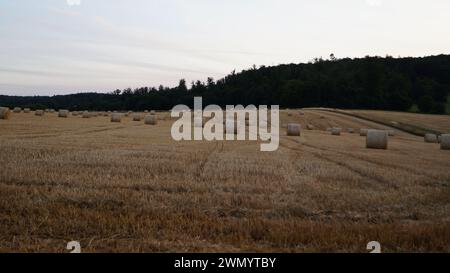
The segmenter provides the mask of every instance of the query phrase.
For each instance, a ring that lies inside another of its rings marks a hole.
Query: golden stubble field
[[[347,128],[387,128],[373,123],[343,115],[315,110],[305,110],[301,117],[296,110],[291,110],[292,117],[283,111],[280,123],[296,122],[315,125],[315,130],[302,130],[302,137],[287,137],[283,127],[279,151],[269,153],[260,152],[257,142],[176,142],[171,139],[170,130],[173,120],[166,119],[154,127],[125,117],[121,123],[111,123],[109,117],[82,118],[78,117],[58,118],[56,113],[38,117],[33,114],[12,114],[10,120],[0,120],[0,252],[66,252],[66,243],[73,240],[80,241],[83,252],[358,252],[367,252],[366,246],[369,241],[380,241],[383,252],[450,252],[450,151],[442,151],[437,144],[425,144],[422,138],[399,132],[390,141],[388,150],[369,150],[365,148],[365,138],[355,134],[330,135],[326,128],[336,126]],[[441,122],[429,115],[429,123]]]

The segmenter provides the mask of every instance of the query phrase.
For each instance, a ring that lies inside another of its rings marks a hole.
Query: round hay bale
[[[441,149],[444,150],[450,150],[450,134],[444,134],[439,137],[441,137],[440,140]]]
[[[133,121],[141,121],[142,118],[140,114],[134,114],[133,117]]]
[[[67,110],[59,110],[58,117],[61,118],[67,118],[69,114],[69,111]]]
[[[300,136],[301,132],[301,125],[299,124],[293,123],[289,123],[287,126],[287,136]]]
[[[155,110],[151,110],[150,113],[152,115],[156,115],[156,111]]]
[[[348,133],[353,134],[354,133],[354,129],[352,128],[348,128],[347,131]]]
[[[341,134],[342,129],[341,128],[333,127],[331,131],[331,134],[335,136],[340,136]]]
[[[77,111],[73,111],[72,114],[72,116],[78,116],[79,114]]]
[[[299,114],[300,116],[304,116],[306,114],[304,112],[300,111]]]
[[[54,109],[50,109],[49,112],[51,113],[55,113],[55,110]]]
[[[10,115],[10,109],[7,107],[0,107],[0,119],[6,120],[9,119]]]
[[[438,138],[436,134],[427,133],[424,137],[424,141],[427,143],[438,143]]]
[[[289,112],[286,114],[290,117],[294,116],[293,115],[291,112]]]
[[[22,108],[18,107],[15,107],[13,110],[14,113],[21,113],[22,112]]]
[[[367,136],[367,134],[369,129],[360,129],[360,136]]]
[[[383,130],[372,130],[372,129],[367,131],[366,142],[366,147],[370,149],[387,149],[388,147],[388,132]]]
[[[122,118],[122,115],[118,113],[113,113],[111,116],[111,122],[116,122],[120,123]]]
[[[388,136],[395,136],[395,131],[393,130],[388,130]]]
[[[44,116],[45,111],[43,110],[36,110],[35,112],[35,116]]]
[[[314,130],[314,126],[312,124],[308,124],[307,126],[307,130]]]
[[[30,113],[31,112],[30,108],[25,108],[24,111],[24,113]]]
[[[82,118],[91,118],[91,113],[87,112],[89,111],[84,111],[82,114]]]
[[[145,124],[150,125],[157,125],[158,119],[156,115],[147,115],[144,120]]]

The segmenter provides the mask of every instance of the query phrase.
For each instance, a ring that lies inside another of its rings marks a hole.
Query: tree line
[[[202,96],[204,105],[215,104],[221,106],[242,104],[267,105],[279,105],[283,108],[326,107],[348,109],[368,109],[410,111],[441,114],[446,113],[448,104],[447,100],[450,94],[450,55],[443,55],[417,58],[369,57],[353,59],[348,58],[337,59],[331,54],[329,59],[317,58],[308,63],[288,64],[270,67],[253,67],[238,73],[234,71],[223,78],[216,81],[210,77],[205,81],[196,81],[188,84],[182,79],[176,87],[143,87],[132,89],[116,90],[109,93],[80,93],[68,95],[46,96],[0,96],[0,106],[42,109],[47,108],[77,110],[130,110],[134,111],[153,110],[167,110],[178,104],[183,104],[193,107],[193,96]]]

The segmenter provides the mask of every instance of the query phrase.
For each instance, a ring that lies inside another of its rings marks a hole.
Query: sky
[[[234,70],[239,71],[253,66],[308,62],[317,57],[327,58],[333,52],[337,58],[373,56],[424,56],[450,53],[450,1],[444,0],[202,0],[0,0],[0,95],[49,95],[85,92],[108,92],[118,89],[165,85],[176,86],[180,79],[206,81],[207,77],[220,79]]]

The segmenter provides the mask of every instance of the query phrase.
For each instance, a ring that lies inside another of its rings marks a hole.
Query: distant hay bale
[[[301,125],[299,124],[293,123],[289,123],[287,126],[287,135],[290,136],[300,136],[301,132]]]
[[[367,134],[369,129],[360,129],[360,136],[367,136]]]
[[[120,123],[122,118],[122,115],[118,113],[113,113],[111,116],[111,122],[115,122]]]
[[[54,109],[50,109],[49,112],[51,113],[55,113],[55,110]]]
[[[145,109],[144,113],[148,113],[150,111],[146,110]]]
[[[307,126],[307,130],[314,130],[314,126],[312,124],[308,124]]]
[[[294,116],[293,115],[291,112],[289,112],[286,114],[290,117]]]
[[[436,134],[427,133],[424,137],[424,141],[427,143],[438,143],[438,138]]]
[[[325,119],[325,116],[321,115],[320,118],[321,119]]]
[[[0,119],[6,120],[9,119],[10,115],[10,109],[7,107],[0,107]]]
[[[348,133],[353,134],[354,133],[354,129],[352,128],[348,128],[347,131]]]
[[[35,116],[43,116],[45,112],[43,111],[45,110],[36,110],[35,112]]]
[[[24,113],[30,113],[31,112],[30,108],[25,108],[24,111]]]
[[[374,130],[372,129],[367,131],[366,142],[366,147],[370,149],[387,149],[388,147],[388,132],[383,130]]]
[[[387,133],[388,131],[388,136],[395,136],[395,131],[393,130],[388,130]]]
[[[145,124],[150,125],[157,125],[158,119],[156,115],[147,115],[144,120]]]
[[[69,111],[67,110],[59,110],[58,117],[61,118],[67,118],[69,114]]]
[[[22,112],[22,108],[18,107],[15,107],[13,110],[14,113],[21,113]]]
[[[440,141],[441,149],[444,150],[450,150],[450,134],[444,134],[440,136]]]
[[[87,111],[84,111],[82,114],[82,118],[91,118],[91,113]]]
[[[333,127],[331,131],[331,134],[336,136],[340,136],[341,134],[342,129],[341,128]]]
[[[152,115],[156,115],[156,111],[155,110],[151,110],[150,113]]]
[[[299,114],[300,116],[304,116],[306,114],[304,112],[300,111]]]
[[[78,116],[79,114],[79,112],[77,111],[73,111],[72,114],[72,116]]]
[[[142,118],[140,114],[134,114],[133,117],[133,121],[141,121]]]
[[[109,113],[108,112],[104,112],[103,115],[104,117],[108,117],[109,115]]]

